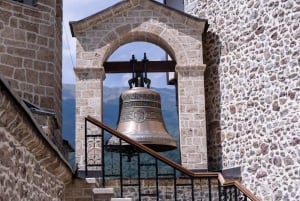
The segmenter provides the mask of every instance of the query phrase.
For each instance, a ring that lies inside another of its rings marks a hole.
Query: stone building
[[[77,98],[76,143],[77,159],[79,170],[84,170],[83,145],[84,116],[91,115],[101,120],[102,110],[102,83],[105,78],[105,71],[103,64],[114,50],[124,44],[134,41],[148,41],[162,47],[176,63],[175,75],[178,91],[181,161],[184,168],[194,171],[221,171],[226,175],[240,178],[242,184],[262,200],[300,200],[300,176],[300,125],[299,121],[300,107],[300,79],[299,75],[300,29],[299,23],[300,9],[300,2],[291,0],[281,1],[270,0],[260,1],[220,1],[184,0],[184,9],[186,13],[176,11],[151,0],[126,0],[112,7],[80,21],[71,23],[72,33],[77,39],[77,63],[75,67]],[[65,158],[66,148],[61,137],[61,39],[62,1],[32,0],[24,1],[0,0],[0,184],[0,200],[96,200],[96,194],[114,194],[110,189],[100,189],[95,179],[78,179]]]
[[[62,76],[61,72],[62,52],[62,31],[61,27],[62,17],[62,2],[58,0],[56,1],[25,1],[21,3],[23,1],[1,1],[1,16],[0,29],[1,33],[0,72],[7,81],[11,89],[32,108],[34,115],[39,116],[39,123],[43,125],[43,128],[56,145],[60,146],[62,140],[61,135],[61,126],[62,122],[61,111],[61,96]]]
[[[271,0],[261,1],[243,0],[233,1],[185,0],[185,12],[200,18],[206,18],[210,24],[204,44],[204,61],[206,65],[205,78],[206,115],[208,143],[208,158],[209,170],[232,169],[240,170],[242,182],[263,200],[300,200],[300,160],[300,121],[299,117],[300,111],[300,29],[299,25],[300,9],[300,2],[291,0],[283,1]]]
[[[65,154],[61,132],[61,75],[62,45],[61,41],[62,1],[58,0],[54,1],[41,0],[37,1],[23,1],[1,0],[0,5],[0,200],[43,200],[56,201],[64,199],[65,185],[72,180],[73,171],[65,158]]]

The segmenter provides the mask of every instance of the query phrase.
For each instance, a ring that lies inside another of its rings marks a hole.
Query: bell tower
[[[177,75],[180,143],[178,147],[181,149],[181,162],[183,166],[191,170],[196,171],[207,170],[207,155],[205,114],[204,79],[205,64],[203,64],[202,47],[202,36],[205,32],[207,27],[207,21],[202,19],[196,18],[174,9],[165,6],[157,2],[149,0],[143,1],[128,0],[119,3],[103,11],[79,21],[70,23],[72,33],[77,41],[77,63],[75,67],[76,79],[76,160],[80,171],[84,170],[84,118],[89,115],[94,117],[101,121],[102,117],[103,82],[106,73],[116,69],[107,62],[107,58],[120,46],[127,43],[137,41],[143,41],[155,44],[165,50],[172,59],[172,61],[167,62],[159,68],[160,72],[173,72]],[[126,64],[121,68],[126,70]]]

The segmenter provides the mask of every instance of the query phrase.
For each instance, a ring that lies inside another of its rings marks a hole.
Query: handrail
[[[96,125],[118,137],[122,140],[130,144],[135,146],[141,150],[165,163],[174,168],[193,178],[212,177],[218,178],[218,180],[223,187],[231,186],[235,186],[238,189],[250,199],[250,200],[255,201],[260,201],[257,197],[246,188],[238,181],[236,180],[232,181],[226,181],[226,180],[221,173],[215,172],[207,172],[195,173],[187,169],[167,158],[157,152],[156,152],[142,144],[133,140],[127,136],[112,128],[104,124],[98,120],[88,115],[85,119]]]

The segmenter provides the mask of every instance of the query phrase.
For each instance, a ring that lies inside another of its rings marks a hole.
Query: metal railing
[[[136,201],[146,200],[183,201],[189,200],[194,201],[206,200],[213,201],[248,201],[246,200],[259,201],[254,195],[237,181],[226,181],[221,173],[211,172],[195,173],[181,166],[149,148],[131,139],[125,135],[109,127],[92,117],[89,116],[85,118],[85,172],[86,176],[91,172],[97,172],[101,182],[101,187],[114,187],[117,197],[129,197]],[[112,152],[105,142],[109,137],[109,135],[114,135],[120,139],[120,143],[123,141],[130,145],[126,152]]]

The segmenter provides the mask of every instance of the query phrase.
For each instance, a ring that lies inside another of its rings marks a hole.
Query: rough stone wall
[[[20,97],[44,109],[54,111],[58,120],[59,125],[61,126],[61,83],[62,43],[61,38],[62,4],[61,0],[50,1],[46,0],[39,0],[36,7],[34,7],[14,1],[6,0],[1,0],[0,5],[0,73],[6,77],[12,89],[16,91]]]
[[[37,200],[63,200],[64,189],[64,185],[72,180],[72,170],[62,155],[53,143],[48,139],[34,120],[27,108],[12,91],[0,76],[0,200]]]
[[[242,181],[253,192],[263,200],[300,200],[299,182],[300,162],[300,125],[299,121],[300,107],[300,59],[300,28],[299,24],[300,10],[300,1],[290,0],[266,0],[262,1],[248,0],[227,1],[201,0],[185,0],[185,6],[186,12],[199,17],[208,19],[210,26],[204,43],[204,62],[207,66],[205,75],[206,111],[207,116],[209,165],[210,169],[225,169],[240,166],[242,171]]]
[[[21,144],[4,128],[0,127],[0,199],[7,201],[11,200],[28,201],[26,200],[35,201],[62,201],[64,194],[64,184],[58,180],[55,176],[51,174],[41,166],[39,162],[37,162],[33,154],[32,154]]]

